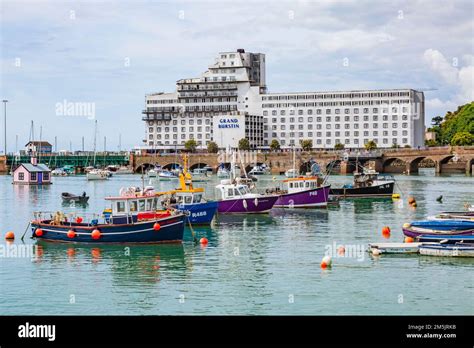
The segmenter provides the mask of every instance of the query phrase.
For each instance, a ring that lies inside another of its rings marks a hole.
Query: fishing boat
[[[368,246],[368,251],[374,255],[383,254],[417,254],[419,251],[419,247],[424,243],[418,242],[414,242],[412,243],[370,243]]]
[[[283,180],[284,189],[268,190],[267,193],[274,193],[280,195],[274,206],[276,208],[320,208],[327,207],[328,199],[329,197],[330,185],[325,185],[322,178],[312,175],[307,176],[302,176],[295,178],[290,178]]]
[[[211,180],[211,176],[208,174],[208,170],[204,168],[197,168],[192,171],[192,181],[197,182],[206,182]]]
[[[104,216],[103,221],[99,220],[98,215],[94,215],[85,222],[82,217],[68,217],[60,212],[53,213],[43,212],[35,213],[35,219],[31,222],[32,230],[32,238],[50,241],[80,243],[156,243],[179,242],[183,241],[185,215],[178,211],[155,212],[158,200],[155,196],[129,195],[129,196],[109,197],[105,198],[111,202],[111,213]]]
[[[92,180],[105,180],[109,179],[109,175],[107,171],[99,169],[92,169],[86,173],[86,176],[87,180],[91,181]]]
[[[439,220],[443,221],[448,220],[474,221],[474,212],[443,212],[433,216],[430,216],[426,219],[431,220]]]
[[[158,173],[158,177],[160,181],[169,181],[176,180],[178,179],[178,175],[176,173],[166,170],[164,170]]]
[[[174,190],[155,194],[158,196],[164,197],[163,203],[164,207],[172,207],[184,212],[188,218],[191,224],[210,224],[212,221],[218,207],[218,203],[215,201],[211,201],[204,198],[204,188],[193,188],[194,175],[193,175],[187,171],[187,154],[182,157],[184,161],[183,172],[180,173],[179,178],[180,187]]]
[[[296,152],[294,146],[293,144],[293,167],[285,171],[285,177],[290,178],[295,178],[299,176],[299,170],[296,169]]]
[[[412,228],[417,228],[433,230],[442,231],[461,231],[465,230],[474,229],[474,220],[468,220],[446,219],[434,219],[430,220],[415,221],[410,223]]]
[[[61,195],[63,202],[68,203],[72,202],[76,203],[80,203],[84,204],[88,202],[89,198],[89,195],[88,197],[84,191],[82,195],[75,195],[67,192],[63,192]]]
[[[106,170],[114,174],[115,175],[121,175],[132,174],[134,173],[133,169],[126,166],[124,166],[110,165],[106,167]]]
[[[53,170],[52,169],[51,174],[54,176],[66,176],[69,174],[61,168],[57,168]]]
[[[457,243],[453,244],[443,244],[445,243],[429,244],[423,243],[419,248],[419,252],[421,255],[457,257],[474,257],[474,243]]]
[[[340,188],[331,188],[330,193],[331,195],[346,198],[360,198],[383,197],[391,198],[394,190],[395,181],[392,175],[381,175],[374,170],[364,169],[363,173],[357,172],[354,173],[354,184],[347,184]]]
[[[436,230],[427,228],[415,227],[408,223],[403,225],[403,228],[402,228],[404,235],[414,238],[418,241],[425,242],[436,242],[445,241],[449,243],[459,242],[464,241],[474,240],[474,229],[460,230]]]
[[[270,169],[264,164],[260,165],[257,165],[252,168],[249,172],[248,174],[251,176],[256,175],[269,175],[270,173]]]

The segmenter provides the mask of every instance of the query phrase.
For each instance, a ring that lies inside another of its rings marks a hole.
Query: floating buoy
[[[381,252],[379,249],[375,248],[376,249],[372,249],[372,255],[377,256],[378,256],[382,253]]]
[[[331,267],[332,263],[331,257],[329,256],[324,256],[322,260],[320,265],[322,269],[326,269],[330,267]]]
[[[74,238],[76,235],[75,231],[71,229],[71,230],[68,231],[67,236],[69,238]]]
[[[404,223],[402,227],[406,229],[411,227],[411,224],[409,223]]]
[[[388,226],[384,226],[382,229],[382,236],[387,239],[391,238],[390,237],[391,231],[389,227]]]
[[[155,223],[153,226],[153,228],[155,231],[159,231],[161,229],[161,225],[159,223]]]
[[[345,248],[344,246],[340,246],[337,251],[338,253],[338,255],[343,256],[345,255]]]
[[[99,230],[97,229],[93,230],[93,231],[91,235],[92,239],[95,239],[96,240],[100,238],[101,236],[101,234]]]
[[[415,202],[410,205],[414,208],[418,207],[417,206],[417,203]]]
[[[205,245],[209,244],[208,243],[208,239],[204,237],[200,239],[200,244]]]
[[[400,199],[401,195],[400,197],[400,194],[392,194],[392,199]]]
[[[82,223],[83,219],[82,217],[77,217],[76,219],[76,223]]]
[[[404,238],[404,242],[407,243],[412,243],[414,242],[414,238],[410,237],[408,237],[408,236]]]
[[[5,239],[8,240],[13,240],[15,237],[14,233],[12,231],[8,231],[5,235]]]
[[[41,237],[43,234],[43,230],[39,228],[38,227],[35,231],[35,235],[38,237]]]
[[[416,203],[416,201],[414,197],[410,196],[408,199],[408,203],[411,204]]]

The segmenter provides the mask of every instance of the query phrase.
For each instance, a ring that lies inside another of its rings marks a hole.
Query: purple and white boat
[[[218,214],[245,214],[266,213],[270,211],[280,196],[274,195],[264,195],[257,193],[252,193],[248,185],[237,178],[233,180],[226,179],[221,181],[221,184],[217,185],[216,188],[220,193],[221,199],[218,203]]]
[[[301,177],[290,178],[283,181],[286,189],[277,191],[280,195],[274,206],[276,208],[322,208],[327,207],[328,198],[329,198],[330,185],[324,185],[321,179],[316,176],[299,176]]]

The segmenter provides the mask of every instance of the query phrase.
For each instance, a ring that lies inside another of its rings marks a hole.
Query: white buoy
[[[325,269],[331,267],[332,263],[332,261],[331,257],[327,255],[328,256],[324,256],[321,262],[321,268]]]
[[[377,256],[378,256],[382,253],[381,252],[379,249],[375,248],[376,249],[372,249],[372,255]]]
[[[248,206],[246,201],[244,198],[243,202],[243,206],[246,210],[247,209],[247,205]]]
[[[258,205],[258,198],[255,198],[254,203],[257,208]]]

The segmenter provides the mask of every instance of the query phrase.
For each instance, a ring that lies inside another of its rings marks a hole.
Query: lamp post
[[[4,105],[4,147],[5,145],[4,151],[6,157],[7,154],[7,110],[6,112],[7,104],[8,100],[4,99],[3,101]]]

